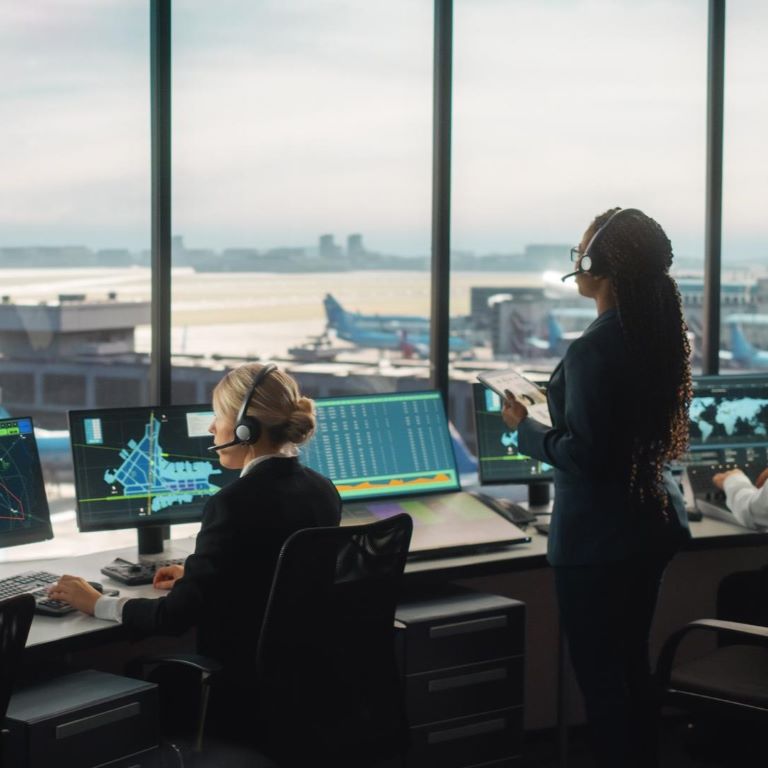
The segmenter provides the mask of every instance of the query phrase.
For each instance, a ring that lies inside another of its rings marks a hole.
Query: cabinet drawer
[[[462,718],[411,728],[412,744],[406,760],[407,768],[465,768],[486,763],[502,762],[520,754],[522,742],[523,724],[523,711],[521,707]]]
[[[408,718],[411,725],[418,725],[490,711],[499,710],[522,705],[523,679],[523,656],[458,667],[407,676],[405,681]]]
[[[396,618],[405,628],[404,671],[407,675],[443,668],[521,655],[524,649],[525,605],[517,601],[493,595],[463,596],[458,598],[398,606]]]

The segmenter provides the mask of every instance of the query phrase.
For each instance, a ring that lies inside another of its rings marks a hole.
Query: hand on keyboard
[[[74,608],[88,614],[93,615],[96,602],[101,596],[101,592],[84,579],[75,576],[63,575],[56,584],[49,587],[48,594],[50,599],[67,603]]]

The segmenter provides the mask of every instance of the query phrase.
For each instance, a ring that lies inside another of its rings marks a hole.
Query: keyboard
[[[26,593],[32,594],[36,602],[36,613],[54,616],[61,616],[77,610],[67,603],[49,598],[47,592],[47,588],[59,580],[60,576],[44,571],[27,571],[13,576],[0,579],[0,601]]]
[[[480,492],[473,491],[472,495],[510,522],[518,526],[524,526],[529,523],[536,521],[537,516],[524,507],[505,498],[501,498]]]
[[[116,559],[101,569],[101,573],[115,580],[127,585],[137,585],[152,584],[156,568],[172,565],[183,565],[186,558],[180,558],[136,563],[119,558]]]

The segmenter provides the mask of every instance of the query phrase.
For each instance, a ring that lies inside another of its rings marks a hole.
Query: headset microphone
[[[581,270],[576,270],[561,277],[561,281],[564,282],[568,279],[577,275],[581,273],[583,271]]]
[[[223,449],[231,447],[235,445],[241,444],[242,440],[236,439],[226,443],[218,445],[213,445],[207,448],[207,451],[212,452],[216,452]]]

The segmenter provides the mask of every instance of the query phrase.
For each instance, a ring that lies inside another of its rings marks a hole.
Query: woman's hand
[[[755,482],[755,486],[759,489],[768,481],[768,468],[765,468],[760,474]]]
[[[51,599],[63,601],[86,614],[93,615],[96,603],[102,594],[82,578],[64,574],[57,583],[48,589],[48,594]]]
[[[505,390],[505,400],[503,401],[502,418],[505,424],[513,431],[517,429],[521,421],[528,416],[528,410],[509,390]]]
[[[724,472],[717,473],[713,476],[712,481],[713,483],[718,489],[723,490],[726,479],[731,476],[737,474],[743,474],[740,469],[735,469]]]
[[[171,590],[176,581],[184,576],[184,565],[171,565],[161,567],[156,570],[153,579],[153,586],[155,589],[166,590]]]

